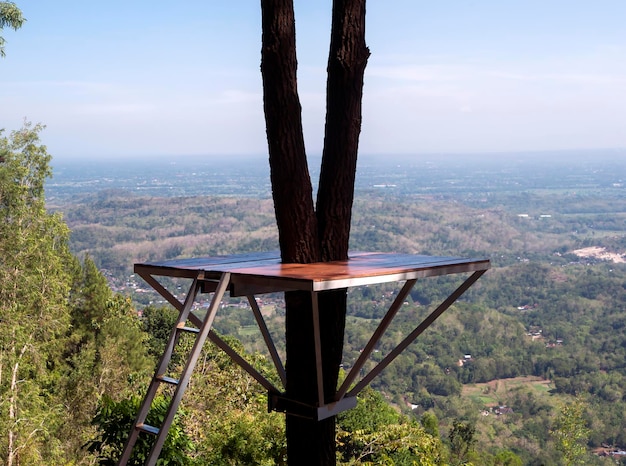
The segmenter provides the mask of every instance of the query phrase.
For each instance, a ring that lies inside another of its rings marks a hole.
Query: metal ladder
[[[192,373],[211,328],[217,311],[230,281],[230,273],[223,273],[215,288],[213,296],[205,317],[197,328],[187,326],[187,320],[198,323],[199,319],[191,313],[191,309],[197,295],[201,288],[202,284],[198,277],[195,277],[183,304],[176,300],[174,304],[180,312],[174,328],[171,333],[164,353],[161,358],[126,443],[121,457],[117,466],[125,466],[130,458],[135,444],[140,433],[155,435],[156,439],[145,462],[145,466],[155,466],[180,402],[187,387]],[[183,333],[190,333],[196,335],[195,341],[182,371],[178,379],[166,375],[178,337]],[[169,406],[161,426],[152,426],[145,423],[154,398],[161,384],[167,384],[175,387]]]

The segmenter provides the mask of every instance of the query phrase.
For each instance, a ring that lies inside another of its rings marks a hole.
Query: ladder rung
[[[155,427],[145,424],[139,424],[135,427],[139,430],[150,434],[157,435],[158,435],[159,431],[159,429]]]
[[[179,381],[179,380],[174,378],[163,375],[159,375],[154,378],[159,381],[173,385],[178,385]]]
[[[178,330],[191,333],[199,333],[199,329],[191,327],[181,326],[182,327],[177,327]]]

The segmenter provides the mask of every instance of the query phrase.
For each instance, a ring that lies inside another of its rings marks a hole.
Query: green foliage
[[[25,20],[20,9],[16,6],[14,2],[2,1],[0,3],[0,57],[4,57],[5,53],[4,46],[6,41],[1,34],[3,30],[7,26],[15,30],[20,29]]]
[[[131,429],[136,415],[141,405],[141,397],[135,396],[117,402],[105,395],[101,399],[93,423],[97,426],[99,435],[97,439],[90,442],[86,445],[87,451],[98,454],[97,462],[102,465],[114,466],[122,453],[124,444]],[[171,426],[157,464],[162,465],[182,466],[192,464],[189,455],[194,448],[192,440],[185,434],[182,424],[181,418],[185,415],[179,410]],[[136,443],[128,465],[139,466],[144,464],[155,437],[141,433]],[[150,425],[160,425],[169,406],[169,400],[161,395],[154,399],[149,415],[145,421]]]
[[[153,368],[152,362],[146,352],[145,343],[147,336],[141,331],[141,325],[130,300],[112,292],[103,276],[90,258],[86,256],[82,265],[77,263],[70,300],[72,326],[68,331],[64,355],[66,364],[59,385],[66,404],[75,407],[66,416],[67,422],[61,427],[60,436],[69,439],[64,449],[77,455],[85,455],[81,447],[93,434],[91,423],[101,397],[106,396],[119,400],[129,396],[141,386]]]
[[[380,393],[367,386],[360,394],[359,393],[357,407],[342,413],[338,416],[338,423],[341,428],[347,432],[366,431],[373,432],[381,430],[386,426],[400,422],[401,416],[388,404]]]
[[[438,436],[433,436],[417,423],[409,420],[395,411],[392,407],[387,404],[381,394],[370,388],[366,388],[359,394],[357,406],[351,410],[341,413],[338,417],[338,431],[337,435],[338,453],[342,464],[351,465],[361,464],[426,465],[437,465],[444,464],[444,458],[443,447]]]
[[[494,466],[522,466],[522,461],[520,457],[511,451],[507,450],[504,450],[497,453],[494,457]]]
[[[340,431],[337,436],[338,449],[342,456],[338,464],[349,465],[377,465],[381,464],[410,466],[416,464],[425,466],[446,465],[444,451],[440,440],[428,435],[417,423],[389,424],[383,429],[375,432],[359,431],[348,433],[344,431]],[[346,450],[352,452],[347,455]]]
[[[425,431],[430,435],[438,439],[440,435],[439,432],[439,423],[437,417],[433,413],[429,412],[425,412],[421,418],[421,423]]]
[[[86,257],[83,264],[76,273],[70,300],[72,308],[72,327],[65,355],[70,363],[69,379],[78,373],[91,373],[91,378],[79,376],[77,383],[83,383],[81,391],[72,386],[69,391],[85,393],[106,393],[123,397],[124,391],[132,391],[133,387],[128,385],[130,381],[145,373],[151,365],[146,353],[145,344],[147,337],[142,331],[141,324],[129,299],[111,292],[105,279],[90,258]]]
[[[455,420],[448,435],[450,446],[450,463],[453,465],[471,464],[471,460],[475,452],[474,448],[477,441],[475,437],[476,429],[475,425],[472,423],[467,421]]]
[[[71,281],[68,264],[74,263],[68,247],[69,231],[59,215],[48,214],[45,209],[43,189],[45,178],[50,175],[49,163],[50,157],[45,148],[39,141],[39,133],[44,127],[26,123],[22,129],[0,139],[0,321],[0,374],[0,457],[5,458],[8,465],[16,463],[18,456],[23,463],[38,461],[46,457],[52,459],[59,453],[59,445],[54,438],[55,429],[62,421],[63,408],[56,387],[62,355],[64,337],[69,325],[69,313],[67,302]]]
[[[143,330],[148,336],[148,353],[157,360],[163,353],[168,342],[172,330],[177,319],[177,313],[173,308],[164,307],[147,306],[143,310],[141,319]]]
[[[222,418],[211,425],[211,429],[207,433],[207,438],[204,444],[204,452],[195,460],[199,464],[207,465],[234,466],[240,465],[261,466],[286,465],[286,441],[282,416],[272,415],[266,413],[234,410],[236,411],[225,411]]]
[[[590,432],[587,426],[584,418],[585,404],[581,398],[576,398],[570,403],[562,405],[551,432],[552,436],[555,438],[557,450],[563,454],[563,461],[566,466],[585,464],[584,458],[586,455],[586,445]]]
[[[188,413],[186,420],[187,430],[192,437],[197,440],[196,463],[205,465],[237,465],[241,464],[260,465],[280,465],[286,462],[286,442],[283,416],[277,413],[267,413],[267,394],[264,389],[222,351],[214,345],[208,343],[204,347],[183,403]],[[274,370],[262,355],[247,353],[240,342],[231,337],[223,337],[227,343],[277,386],[279,382]]]
[[[99,397],[104,394],[121,397],[130,392],[146,372],[148,361],[144,346],[145,337],[130,301],[111,292],[106,281],[88,257],[82,266],[71,254],[68,246],[69,230],[59,214],[51,214],[45,209],[44,184],[50,173],[50,156],[38,138],[43,126],[26,123],[22,129],[0,139],[0,321],[0,455],[8,464],[58,464],[79,459],[89,460],[79,448],[92,434],[90,425]]]

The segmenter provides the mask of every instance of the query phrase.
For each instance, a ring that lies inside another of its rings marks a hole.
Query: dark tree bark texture
[[[333,7],[327,88],[327,110],[324,146],[316,207],[313,203],[312,187],[308,169],[302,129],[301,109],[297,89],[297,67],[293,0],[262,0],[262,72],[264,92],[264,102],[272,187],[282,261],[303,263],[347,259],[359,136],[361,128],[361,104],[364,71],[369,55],[365,42],[365,0],[334,0]],[[286,306],[287,397],[309,405],[317,405],[316,378],[311,297],[308,293],[290,292],[285,294]],[[288,415],[286,421],[289,465],[335,465],[335,417],[319,421]],[[342,355],[346,308],[346,290],[320,293],[319,302],[325,401],[331,402],[335,394]]]
[[[262,0],[262,58],[261,69],[263,81],[265,119],[270,161],[270,173],[282,260],[286,262],[295,262],[304,263],[317,261],[319,257],[319,242],[317,236],[317,225],[312,194],[312,187],[307,163],[301,117],[301,106],[297,90],[297,64],[295,42],[295,20],[292,0]]]
[[[335,0],[333,6],[331,40],[328,64],[327,97],[327,109],[324,145],[317,201],[318,228],[323,261],[347,259],[350,227],[356,171],[358,144],[362,120],[361,113],[362,105],[363,77],[369,55],[369,51],[365,44],[365,0]]]

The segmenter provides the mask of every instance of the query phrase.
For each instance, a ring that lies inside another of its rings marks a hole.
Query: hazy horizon
[[[626,168],[626,147],[622,148],[568,149],[520,151],[468,152],[426,152],[404,153],[361,153],[358,157],[359,161],[386,160],[417,160],[435,158],[452,158],[483,159],[487,161],[495,159],[519,157],[532,158],[536,157],[569,158],[591,158],[595,157],[610,158],[614,157],[624,161]],[[52,154],[52,166],[73,162],[104,162],[108,161],[115,162],[155,162],[176,163],[188,161],[193,162],[202,161],[220,163],[231,163],[242,160],[268,160],[268,153],[257,153],[227,154],[198,153],[190,154],[135,154],[131,156],[118,155],[86,156],[76,155],[68,156]],[[307,153],[308,161],[321,160],[321,153]]]
[[[426,154],[410,156],[363,156],[358,160],[355,192],[384,189],[387,194],[418,194],[505,191],[512,192],[528,190],[563,189],[590,193],[600,189],[609,189],[617,196],[623,196],[626,177],[626,151],[576,151],[494,154],[488,155]],[[242,157],[235,156],[215,158],[198,156],[192,157],[177,156],[142,159],[86,159],[53,161],[53,177],[46,183],[46,196],[50,199],[80,194],[92,194],[109,190],[118,190],[159,197],[207,195],[255,197],[267,197],[271,195],[269,163],[266,156]],[[320,155],[308,158],[312,184],[315,191],[320,169]]]

